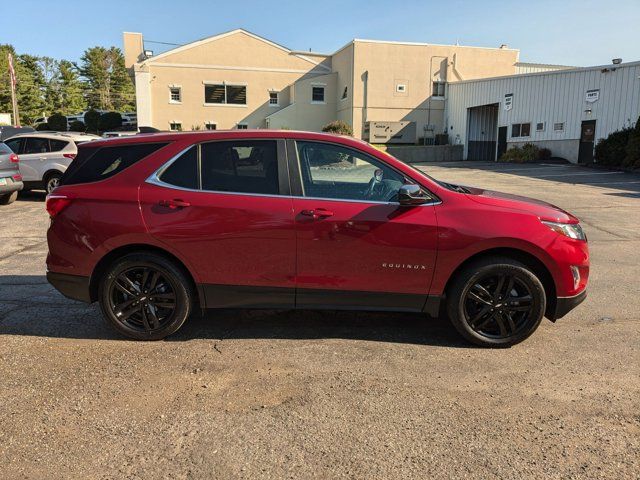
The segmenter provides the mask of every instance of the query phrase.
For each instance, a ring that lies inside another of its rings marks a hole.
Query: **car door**
[[[145,223],[150,233],[178,253],[195,272],[208,307],[293,307],[295,298],[295,234],[286,163],[284,140],[222,140],[195,145],[174,159],[141,187],[140,203]]]
[[[363,152],[340,145],[328,143],[290,140],[288,145],[289,163],[292,179],[292,188],[296,190],[293,204],[297,238],[297,306],[319,308],[343,307],[384,309],[421,310],[427,298],[435,264],[437,241],[437,226],[433,203],[413,207],[401,206],[397,203],[397,192],[401,185],[412,182],[398,171]]]
[[[22,153],[19,155],[20,159],[20,169],[24,182],[41,181],[43,177],[45,165],[47,161],[50,151],[50,147],[48,138],[34,137],[29,136],[23,138],[24,143],[22,147]]]

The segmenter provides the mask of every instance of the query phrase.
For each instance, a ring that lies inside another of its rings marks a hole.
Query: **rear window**
[[[165,146],[168,143],[148,143],[144,144],[125,145],[110,147],[91,147],[79,148],[78,155],[66,171],[61,180],[61,184],[67,185],[93,182],[102,180],[113,176]]]

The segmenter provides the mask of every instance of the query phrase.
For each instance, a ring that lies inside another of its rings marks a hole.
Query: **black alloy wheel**
[[[156,340],[166,337],[179,329],[189,316],[195,296],[189,279],[181,267],[163,256],[147,253],[128,254],[119,259],[107,269],[100,283],[99,292],[100,303],[105,318],[121,333],[132,338],[143,340]]]
[[[492,257],[482,259],[467,266],[457,275],[447,293],[447,304],[449,316],[456,329],[468,340],[480,346],[510,346],[520,342],[532,334],[540,324],[546,308],[546,295],[542,283],[533,271],[526,266],[512,259],[503,257]]]

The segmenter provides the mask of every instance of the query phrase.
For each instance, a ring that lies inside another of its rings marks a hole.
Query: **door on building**
[[[481,161],[494,161],[496,157],[498,118],[498,103],[468,108],[468,127],[467,132],[468,146],[467,159]]]
[[[596,123],[596,120],[588,120],[582,122],[579,148],[578,161],[580,163],[593,163]]]
[[[498,137],[497,156],[497,160],[506,152],[507,148],[507,142],[508,126],[501,126],[498,130]]]

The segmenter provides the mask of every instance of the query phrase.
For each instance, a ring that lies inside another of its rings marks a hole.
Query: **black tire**
[[[119,258],[107,268],[99,282],[99,301],[105,319],[119,332],[128,337],[139,340],[160,340],[176,332],[184,323],[190,315],[195,298],[195,293],[191,281],[182,268],[163,256],[152,253],[132,253]]]
[[[12,203],[16,200],[18,196],[18,192],[14,190],[14,192],[7,194],[0,195],[0,205],[7,205]]]
[[[58,186],[62,175],[60,172],[53,172],[46,175],[44,179],[44,185],[46,193],[49,194]]]
[[[447,311],[452,324],[465,339],[477,345],[485,347],[506,347],[514,345],[526,339],[537,329],[544,315],[546,307],[546,295],[543,285],[536,275],[525,265],[507,257],[486,257],[470,264],[458,273],[447,292]]]

